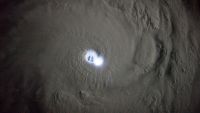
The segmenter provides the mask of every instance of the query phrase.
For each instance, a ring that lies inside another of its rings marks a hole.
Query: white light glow
[[[100,66],[103,65],[104,59],[102,56],[98,55],[96,51],[92,50],[87,50],[85,56],[86,63],[87,62],[90,64],[92,64],[96,66]]]

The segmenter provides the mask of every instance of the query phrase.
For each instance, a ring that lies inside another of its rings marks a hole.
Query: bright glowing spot
[[[93,64],[96,66],[101,66],[102,65],[104,61],[103,57],[97,54],[96,51],[92,50],[87,50],[85,55],[85,59],[88,63]]]
[[[94,64],[97,66],[101,66],[102,65],[104,60],[103,61],[103,57],[99,57],[101,56],[97,57],[94,61]]]

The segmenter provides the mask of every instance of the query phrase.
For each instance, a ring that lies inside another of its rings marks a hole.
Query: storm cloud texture
[[[0,3],[0,113],[200,113],[200,64],[199,59],[200,52],[199,48],[200,44],[200,13],[198,0],[18,0],[14,1],[10,0],[1,0]],[[89,63],[85,57],[87,50],[94,50],[96,54],[103,57],[103,66],[96,66]]]

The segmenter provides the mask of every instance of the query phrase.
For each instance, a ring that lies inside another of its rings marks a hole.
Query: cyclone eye
[[[87,50],[85,54],[85,61],[90,64],[93,64],[95,66],[102,66],[104,61],[104,58],[102,56],[98,55],[96,51],[92,50]]]

